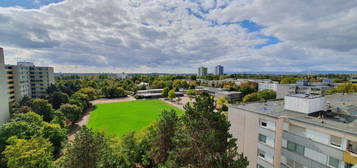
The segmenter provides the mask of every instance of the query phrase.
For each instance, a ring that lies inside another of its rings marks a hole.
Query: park
[[[158,119],[160,115],[163,110],[175,110],[178,114],[182,114],[184,112],[182,110],[168,104],[158,99],[153,100],[139,100],[124,102],[101,104],[97,104],[94,109],[90,114],[88,125],[92,129],[103,132],[107,135],[114,135],[121,136],[131,131],[139,131],[149,125],[153,122]]]

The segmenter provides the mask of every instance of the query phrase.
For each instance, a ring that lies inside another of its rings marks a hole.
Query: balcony
[[[347,148],[347,152],[344,152],[344,153],[343,157],[345,162],[352,164],[357,164],[357,142],[352,141],[348,140]]]

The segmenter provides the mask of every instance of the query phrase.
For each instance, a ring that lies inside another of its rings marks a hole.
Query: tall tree
[[[48,102],[52,105],[54,109],[58,109],[61,105],[69,102],[69,96],[65,93],[58,91],[57,91],[53,93],[48,96]]]
[[[51,104],[49,104],[47,100],[41,99],[34,99],[31,105],[31,108],[33,111],[34,112],[42,116],[43,116],[44,121],[49,122],[53,119],[53,113],[54,111]]]
[[[243,157],[243,155],[239,155],[237,151],[236,139],[233,139],[231,134],[228,132],[230,125],[225,116],[220,112],[214,112],[215,106],[213,97],[205,93],[204,93],[196,97],[196,101],[192,105],[188,103],[185,107],[185,113],[182,118],[183,124],[182,128],[182,133],[176,135],[176,148],[171,156],[169,165],[175,167],[199,167],[222,168],[242,168],[248,166],[247,158]]]

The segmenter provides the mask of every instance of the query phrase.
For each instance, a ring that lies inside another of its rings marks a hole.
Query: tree
[[[163,96],[161,97],[168,97],[168,94],[170,90],[168,87],[165,87],[162,91],[161,95]]]
[[[72,142],[69,143],[65,150],[63,154],[64,154],[59,162],[59,167],[68,168],[96,168],[99,161],[101,157],[101,154],[103,147],[105,144],[104,134],[97,133],[88,128],[84,126],[76,133],[75,138]]]
[[[53,93],[48,96],[48,102],[52,105],[54,109],[58,109],[61,105],[69,102],[69,96],[65,93],[58,91]]]
[[[250,94],[256,91],[256,88],[255,90],[252,86],[248,85],[245,85],[247,86],[240,87],[240,90],[244,96],[245,95]]]
[[[151,143],[150,142],[151,148],[149,154],[155,164],[164,164],[167,159],[168,159],[169,153],[171,151],[175,148],[175,145],[173,139],[174,135],[175,135],[178,128],[177,128],[179,124],[179,118],[174,110],[170,110],[172,111],[163,111],[161,114],[159,121],[156,123],[154,131],[152,132],[153,136]]]
[[[6,161],[9,168],[46,168],[50,167],[53,159],[52,152],[52,147],[50,142],[44,138],[38,137],[33,138],[28,140],[24,139],[17,139],[16,137],[12,137],[7,140],[10,145],[8,145],[3,153]]]
[[[196,93],[197,92],[193,89],[190,89],[186,91],[186,94],[190,96],[194,96]]]
[[[287,78],[283,78],[280,82],[280,84],[291,84],[296,83],[298,79],[297,78],[289,77],[285,77]]]
[[[340,93],[350,93],[357,92],[357,84],[348,83],[344,83],[342,84],[341,84],[336,87],[336,91]]]
[[[259,91],[257,94],[258,98],[260,99],[267,100],[276,99],[276,92],[274,90],[266,89],[265,90]]]
[[[105,97],[110,98],[114,98],[123,97],[127,96],[127,94],[125,90],[121,87],[105,87],[102,91]]]
[[[169,91],[168,93],[168,97],[171,101],[172,100],[176,97],[175,90],[173,90],[173,89]]]
[[[18,102],[19,107],[24,106],[31,106],[33,99],[27,96],[24,96],[19,102],[19,104]]]
[[[86,94],[88,96],[89,100],[95,100],[97,98],[98,94],[97,90],[91,87],[85,87],[87,88],[83,88],[78,91],[80,93]]]
[[[42,136],[47,139],[52,143],[54,150],[54,154],[58,154],[61,150],[65,141],[67,140],[67,134],[65,129],[61,128],[62,127],[58,124],[56,124],[44,122],[44,125],[41,131]]]
[[[51,104],[49,104],[47,100],[41,99],[34,99],[31,105],[31,107],[32,111],[38,114],[43,116],[44,121],[49,122],[53,119],[53,113],[54,111]]]
[[[90,105],[89,99],[88,95],[78,92],[77,92],[72,95],[69,103],[72,104],[74,104],[81,108],[83,110],[89,107]]]
[[[183,126],[180,126],[181,133],[176,134],[175,139],[176,148],[172,151],[167,164],[167,167],[199,167],[222,168],[220,167],[229,168],[239,168],[248,166],[247,158],[243,157],[243,155],[239,155],[237,151],[236,140],[232,138],[232,135],[228,132],[230,125],[225,116],[220,112],[214,112],[215,106],[213,97],[205,93],[202,94],[196,97],[196,101],[191,104],[188,104],[184,107],[186,112],[183,114],[182,121]]]
[[[73,122],[77,121],[82,115],[82,113],[81,108],[76,105],[72,104],[64,104],[60,107],[59,111],[62,112],[67,119]]]
[[[260,100],[259,99],[259,98],[256,92],[254,93],[249,94],[245,96],[244,95],[243,102],[252,102]]]
[[[216,109],[219,111],[228,111],[228,105],[227,107],[228,101],[226,98],[227,97],[219,97],[216,102]]]

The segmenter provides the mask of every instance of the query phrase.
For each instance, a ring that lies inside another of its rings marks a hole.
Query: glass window
[[[295,147],[296,149],[295,145],[296,147],[295,143],[294,143],[290,141],[289,142],[288,140],[287,145],[288,150],[293,151],[295,151]]]
[[[261,150],[258,149],[258,156],[262,158],[265,158],[265,152]]]
[[[264,166],[257,164],[257,168],[264,168]]]
[[[265,135],[259,134],[259,141],[265,143],[266,143],[266,141],[267,137]]]
[[[297,144],[296,145],[296,152],[302,155],[304,155],[304,146]]]
[[[337,159],[332,157],[329,157],[329,165],[336,168],[339,168],[339,162],[341,162]]]
[[[334,146],[341,147],[342,142],[342,138],[331,135],[330,138],[330,144]]]

